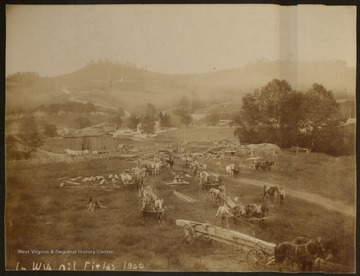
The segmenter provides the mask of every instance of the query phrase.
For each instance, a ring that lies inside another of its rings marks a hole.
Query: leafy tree
[[[146,113],[145,115],[149,117],[152,117],[153,119],[157,118],[157,114],[158,114],[156,109],[154,105],[150,103],[147,103]]]
[[[96,108],[94,104],[90,102],[88,102],[84,105],[83,112],[85,113],[89,113],[96,112]]]
[[[119,107],[117,111],[117,115],[122,116],[120,117],[124,117],[126,114],[125,115],[125,110],[121,107]]]
[[[84,117],[80,117],[76,119],[75,122],[78,128],[81,128],[79,129],[84,128],[90,126],[91,126],[91,122],[88,118]]]
[[[175,113],[179,115],[181,118],[181,123],[187,125],[189,125],[192,121],[191,112],[192,114],[192,109],[190,101],[188,97],[185,96],[180,99],[177,109],[176,108]]]
[[[116,125],[117,128],[122,126],[124,122],[123,118],[125,115],[125,111],[120,107],[119,107],[115,115],[115,116],[110,119],[111,122]]]
[[[274,79],[264,87],[256,90],[251,94],[247,94],[243,99],[242,111],[233,119],[241,126],[234,131],[234,135],[238,136],[241,141],[252,143],[274,143],[284,147],[288,147],[292,145],[296,145],[308,147],[313,150],[333,154],[339,154],[344,148],[344,137],[341,125],[341,118],[339,110],[339,106],[336,102],[331,91],[327,90],[320,84],[315,83],[306,93],[293,91],[287,82]],[[347,144],[352,144],[350,139]]]
[[[302,110],[304,117],[301,123],[303,137],[305,137],[307,146],[315,150],[330,153],[335,152],[337,147],[341,147],[343,139],[342,133],[340,128],[341,122],[341,118],[339,106],[334,97],[332,91],[326,89],[320,84],[315,83],[305,94]]]
[[[141,117],[138,115],[134,113],[133,113],[127,118],[127,122],[126,123],[128,128],[132,129],[136,129],[138,124],[141,122]]]
[[[56,125],[50,124],[46,124],[44,130],[44,134],[49,137],[53,137],[57,136],[57,129]]]
[[[19,136],[21,140],[22,145],[24,146],[27,151],[35,151],[43,144],[43,140],[38,130],[38,127],[35,118],[32,116],[26,116],[21,122],[19,128]]]
[[[190,125],[193,120],[192,116],[190,115],[192,114],[185,114],[187,115],[183,115],[181,118],[181,123],[185,125],[186,126]]]
[[[155,119],[151,116],[146,116],[142,119],[141,123],[141,127],[143,132],[148,133],[154,133],[155,131]]]
[[[206,118],[206,122],[209,124],[214,126],[215,125],[219,124],[221,117],[221,115],[219,113],[215,112],[214,113],[210,113]]]
[[[160,112],[159,114],[160,124],[163,127],[171,127],[172,125],[172,120],[171,116],[167,113]]]
[[[292,125],[288,121],[288,117],[293,115],[294,110],[289,110],[288,106],[292,98],[296,99],[296,94],[285,80],[274,79],[263,88],[255,90],[253,94],[248,94],[243,97],[243,105],[241,115],[234,118],[235,120],[240,126],[236,133],[237,135],[241,135],[240,139],[246,142],[257,143],[264,142],[273,143],[277,143],[283,146],[288,142],[286,133]]]

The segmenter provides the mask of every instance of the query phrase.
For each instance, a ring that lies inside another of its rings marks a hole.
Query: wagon
[[[208,180],[205,182],[206,181],[201,182],[201,189],[204,190],[209,190],[212,188],[219,189],[219,188],[221,185],[223,178],[221,175],[215,174],[211,174],[208,176]],[[200,181],[202,181],[201,178]]]
[[[269,210],[267,209],[263,215],[259,216],[255,214],[251,213],[250,214],[244,213],[240,213],[237,211],[242,210],[246,210],[246,206],[245,204],[235,200],[227,194],[221,194],[220,196],[222,201],[226,203],[226,204],[229,208],[231,213],[234,218],[234,220],[237,220],[249,226],[253,227],[252,222],[258,222],[261,228],[263,227],[265,219],[269,218]]]
[[[122,179],[121,180],[125,188],[125,190],[131,190],[131,191],[139,189],[143,181],[140,177],[137,176],[134,170],[125,170],[125,173],[129,174],[131,176],[131,180],[126,182]]]
[[[187,220],[178,219],[175,224],[182,227],[181,233],[184,243],[189,246],[194,242],[195,238],[201,237],[206,242],[210,242],[213,240],[239,248],[246,252],[246,261],[251,271],[263,271],[266,267],[275,263],[274,252],[276,244],[267,242],[245,234],[232,230],[226,229],[206,223],[203,223]]]

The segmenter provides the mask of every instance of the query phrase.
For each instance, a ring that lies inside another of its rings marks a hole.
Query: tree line
[[[314,83],[311,88],[304,92],[293,90],[290,84],[284,80],[274,79],[263,87],[245,95],[242,100],[242,110],[234,117],[234,121],[240,125],[235,129],[234,133],[242,143],[273,143],[285,148],[296,146],[309,148],[314,151],[337,155],[340,154],[353,152],[354,148],[354,138],[349,140],[350,137],[355,137],[354,133],[347,134],[344,130],[344,123],[347,118],[343,117],[340,111],[340,106],[336,101],[332,92],[320,84]]]
[[[68,101],[69,102],[59,103],[52,103],[48,105],[42,105],[34,109],[36,110],[33,111],[43,111],[49,114],[56,114],[60,112],[69,113],[90,114],[88,113],[96,112],[96,108],[94,104],[90,102],[84,103]]]
[[[182,126],[187,126],[191,124],[193,120],[191,115],[195,109],[201,107],[201,102],[196,99],[196,97],[192,99],[184,95],[179,101],[176,108],[172,110],[168,111],[162,111],[157,109],[155,105],[151,103],[147,103],[145,107],[142,112],[132,113],[128,118],[124,119],[124,112],[120,107],[117,112],[110,120],[110,122],[116,124],[117,127],[127,127],[135,130],[140,123],[142,131],[150,134],[155,132],[155,128],[156,122],[159,122],[160,127],[169,128],[167,127]]]

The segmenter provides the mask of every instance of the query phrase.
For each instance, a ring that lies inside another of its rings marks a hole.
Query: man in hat
[[[224,223],[227,229],[229,229],[228,215],[229,217],[231,214],[228,209],[224,201],[221,206],[218,209],[216,216],[216,219],[219,215],[221,217],[222,227],[224,227]]]

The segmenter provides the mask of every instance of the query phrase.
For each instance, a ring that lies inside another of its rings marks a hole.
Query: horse
[[[200,184],[203,188],[204,186],[208,181],[209,174],[205,171],[201,171],[199,176],[200,178]]]
[[[317,257],[325,250],[320,238],[310,239],[307,243],[296,244],[292,242],[283,242],[275,246],[275,251],[274,249],[275,257],[275,263],[279,265],[280,272],[281,270],[281,266],[286,259],[290,259],[289,260],[298,264],[302,271],[306,271],[307,268],[311,272],[314,261]]]
[[[124,184],[125,190],[129,184],[130,186],[131,184],[133,179],[132,175],[126,172],[124,172],[120,174],[120,179],[121,177],[122,183]]]
[[[265,161],[263,162],[256,162],[255,165],[255,169],[259,171],[261,169],[263,171],[268,170],[272,169],[270,168],[276,165],[274,161]]]
[[[209,194],[211,198],[211,202],[214,203],[215,203],[219,200],[221,201],[223,200],[221,196],[222,192],[218,189],[214,188],[210,188],[208,194]]]
[[[267,196],[270,200],[270,202],[274,202],[275,192],[279,193],[279,188],[276,186],[269,187],[267,190],[265,185],[264,187],[264,191],[263,198],[264,200]]]
[[[237,220],[242,218],[243,217],[244,217],[246,212],[245,207],[238,205],[234,206],[231,210],[234,218],[234,225],[238,224],[237,223]]]
[[[224,179],[223,176],[219,175],[221,174],[210,173],[212,174],[208,174],[208,183],[215,184],[221,184]]]
[[[337,255],[338,251],[338,246],[333,240],[321,239],[322,244],[324,248],[324,252],[323,250],[318,256],[314,263],[316,266],[317,270],[321,271],[320,270],[321,268],[320,266],[323,261],[327,261],[332,259],[333,257]]]
[[[172,158],[165,160],[165,161],[169,169],[172,169],[174,165],[174,160]]]
[[[247,204],[245,207],[245,218],[259,218],[259,225],[262,229],[264,225],[264,220],[261,218],[265,218],[268,213],[270,212],[268,204],[264,203],[263,203],[259,205],[253,203],[251,204]]]
[[[158,199],[156,200],[155,201],[154,208],[153,208],[156,213],[157,218],[159,223],[161,223],[159,222],[165,223],[164,218],[164,214],[165,208],[163,203],[163,199]]]
[[[190,168],[193,172],[193,176],[196,177],[198,176],[199,167],[199,163],[196,161],[195,161],[190,164]]]
[[[144,222],[147,218],[150,219],[154,216],[158,220],[159,224],[160,222],[164,223],[164,216],[165,208],[163,203],[163,199],[159,199],[157,198],[154,205],[152,204],[152,200],[151,196],[147,196],[141,199],[142,206],[142,214]]]
[[[230,164],[229,166],[228,164],[225,168],[226,173],[231,176],[233,175],[233,168],[235,164]]]
[[[233,171],[233,177],[236,178],[238,177],[240,169],[238,164],[234,164]]]

